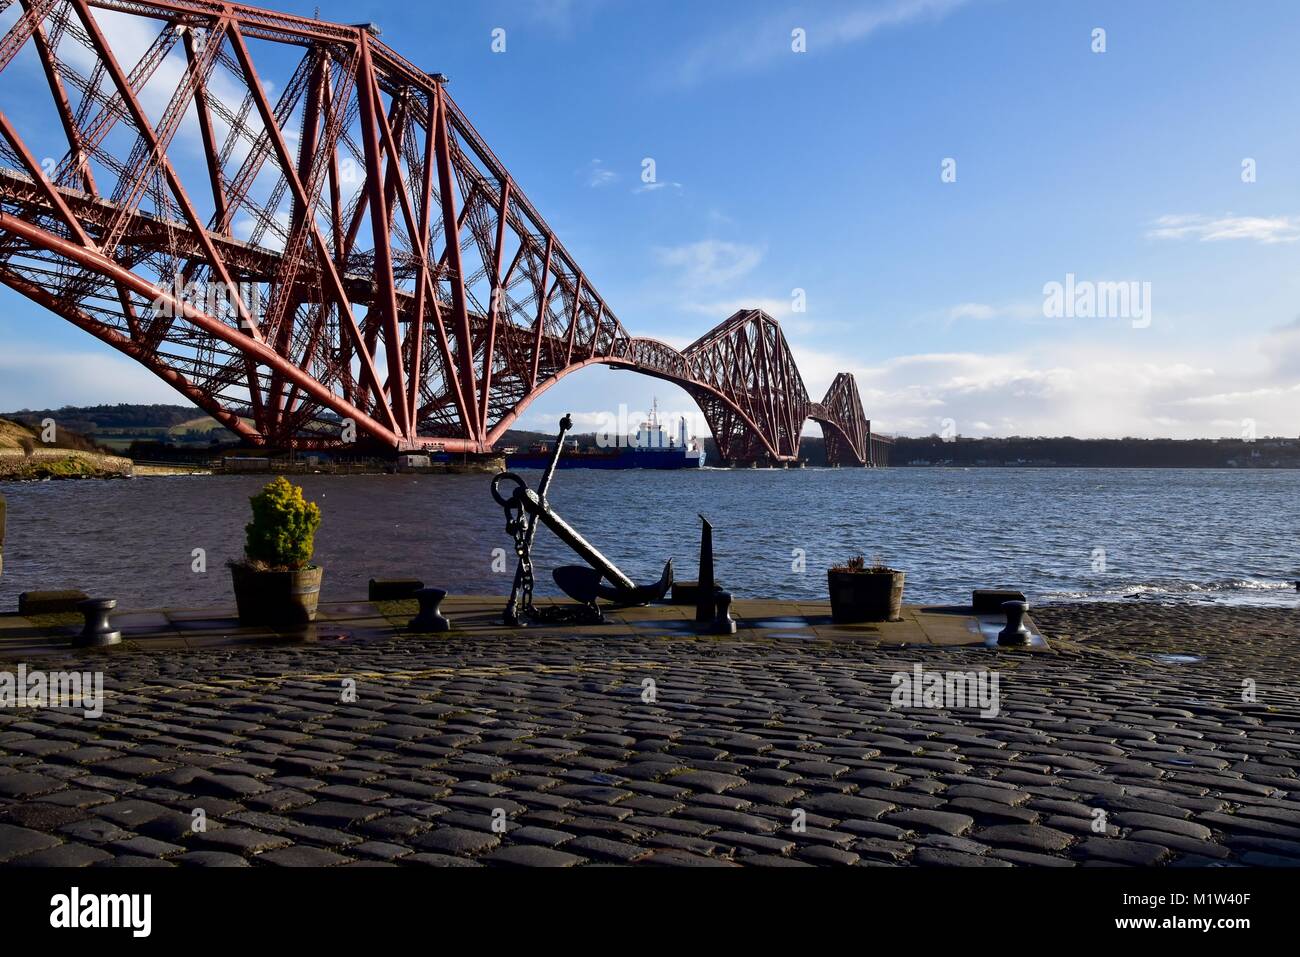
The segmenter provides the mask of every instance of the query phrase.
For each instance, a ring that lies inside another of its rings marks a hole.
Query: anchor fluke
[[[668,559],[658,583],[642,586],[636,586],[630,589],[610,586],[602,583],[604,577],[600,571],[583,566],[563,566],[554,570],[552,574],[556,584],[567,595],[575,600],[585,604],[600,598],[617,607],[631,607],[644,605],[663,599],[672,587],[674,580],[672,560]]]
[[[572,426],[571,416],[562,419],[552,456],[535,492],[515,473],[503,472],[492,478],[491,489],[493,499],[504,509],[507,530],[514,539],[518,561],[513,590],[504,615],[507,624],[516,625],[527,619],[556,621],[560,619],[577,623],[599,623],[604,620],[596,600],[601,597],[619,607],[642,605],[664,597],[673,585],[672,560],[667,561],[659,583],[639,587],[550,507],[546,494],[563,451],[565,435]],[[559,588],[579,603],[579,607],[541,610],[535,607],[532,600],[534,583],[531,550],[538,522],[545,525],[591,567],[567,566],[556,569],[552,575]]]

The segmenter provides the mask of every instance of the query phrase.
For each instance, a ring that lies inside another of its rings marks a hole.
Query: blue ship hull
[[[558,469],[573,469],[577,468],[615,470],[647,469],[662,470],[697,469],[703,465],[705,456],[703,452],[687,452],[677,449],[646,449],[625,447],[615,450],[602,450],[591,452],[576,452],[566,451],[560,456]],[[525,452],[506,455],[506,466],[511,469],[544,469],[549,465],[551,452]]]

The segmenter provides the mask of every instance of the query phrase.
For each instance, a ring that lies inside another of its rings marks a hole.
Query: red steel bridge
[[[851,374],[840,374],[820,403],[810,400],[778,322],[758,310],[740,311],[683,350],[629,333],[447,92],[445,76],[423,72],[377,39],[375,27],[332,24],[236,4],[195,0],[0,0],[0,282],[138,361],[250,444],[284,448],[332,447],[354,434],[393,449],[487,454],[532,400],[563,377],[592,363],[633,370],[677,383],[700,404],[724,460],[734,464],[796,463],[802,426],[810,418],[821,424],[831,464],[883,465],[883,437],[873,436]]]

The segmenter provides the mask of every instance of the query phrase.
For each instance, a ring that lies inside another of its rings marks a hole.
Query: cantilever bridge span
[[[679,383],[700,404],[725,460],[738,464],[797,462],[800,431],[809,417],[821,424],[832,464],[879,464],[882,438],[873,435],[852,376],[842,372],[821,402],[810,400],[777,321],[757,310],[738,312],[684,350],[628,334],[572,257],[448,94],[444,76],[423,72],[378,40],[374,26],[348,26],[207,0],[0,0],[0,281],[147,367],[247,442],[280,447],[318,447],[339,444],[343,420],[389,448],[488,453],[532,399],[570,372],[598,362]]]

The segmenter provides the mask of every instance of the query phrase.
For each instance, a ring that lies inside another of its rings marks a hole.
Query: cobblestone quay
[[[1035,653],[967,647],[904,647],[745,630],[732,639],[650,634],[494,638],[470,633],[301,643],[127,646],[116,652],[60,653],[27,662],[48,671],[101,669],[107,686],[103,717],[89,720],[70,708],[0,708],[0,865],[163,866],[582,866],[596,863],[711,866],[869,866],[1292,865],[1300,863],[1299,739],[1295,611],[1105,606],[1035,610],[1052,648]],[[998,671],[999,712],[895,704],[896,676],[916,666],[942,671]]]

